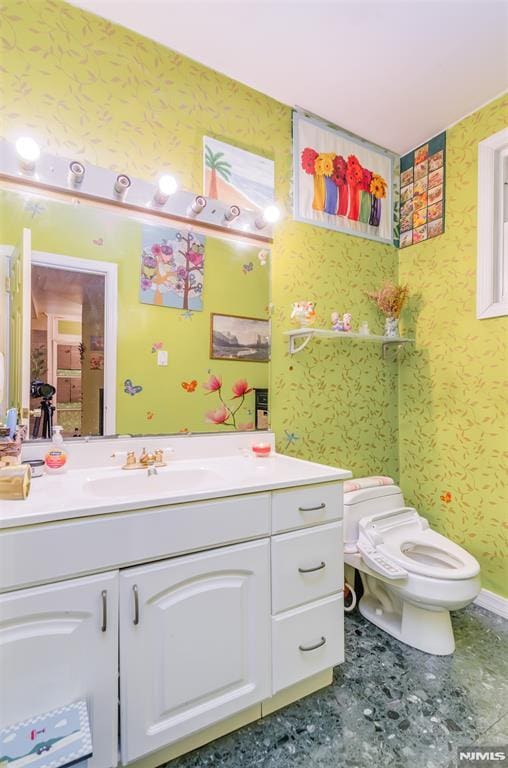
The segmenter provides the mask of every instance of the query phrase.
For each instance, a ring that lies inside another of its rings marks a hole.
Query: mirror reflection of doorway
[[[31,264],[31,347],[30,362],[31,389],[29,430],[32,437],[48,437],[44,432],[44,412],[54,408],[52,423],[62,425],[64,437],[104,434],[104,334],[105,312],[105,275],[41,265]],[[49,384],[55,391],[50,399],[41,397],[45,389],[40,384]]]

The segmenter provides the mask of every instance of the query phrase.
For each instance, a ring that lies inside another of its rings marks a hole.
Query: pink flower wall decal
[[[221,405],[217,410],[207,412],[205,418],[208,423],[219,424],[224,424],[227,420],[230,414],[229,410],[227,409],[225,405]]]
[[[248,383],[246,379],[239,379],[233,384],[232,389],[234,396],[233,400],[240,397],[244,397],[248,393],[252,392],[252,387],[249,387]]]
[[[208,390],[207,394],[217,391],[221,390],[222,383],[221,378],[216,376],[212,374],[207,382],[202,385],[204,389]]]

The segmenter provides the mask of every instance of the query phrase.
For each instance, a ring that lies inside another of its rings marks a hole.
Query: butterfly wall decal
[[[140,385],[134,385],[131,379],[126,379],[124,382],[124,392],[129,395],[133,396],[141,392],[144,388]]]
[[[181,384],[182,388],[189,393],[191,393],[195,391],[198,383],[196,380],[193,380],[189,382],[182,381]]]
[[[447,491],[440,495],[440,500],[445,503],[450,503],[452,500],[452,496],[451,492]]]
[[[247,274],[253,270],[253,262],[249,262],[249,263],[243,265],[242,269],[243,269],[244,274]]]
[[[103,238],[101,237],[102,238],[93,239],[93,244],[97,246],[102,246],[104,242]]]
[[[30,211],[32,220],[36,216],[41,213],[45,210],[44,206],[38,203],[30,201],[25,202],[25,210]]]
[[[146,416],[147,420],[151,421],[155,415],[156,414],[152,411],[147,411]]]

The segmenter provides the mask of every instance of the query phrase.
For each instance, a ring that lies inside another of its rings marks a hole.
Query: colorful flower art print
[[[393,232],[393,198],[392,194],[394,155],[299,113],[294,113],[293,125],[294,199],[294,216],[296,220],[392,244]]]
[[[201,311],[204,279],[205,237],[188,231],[181,231],[164,227],[156,227],[145,225],[142,231],[142,246],[140,276],[140,302],[160,306],[171,307],[186,310]]]
[[[445,131],[400,159],[400,195],[402,203],[400,221],[400,247],[403,248],[437,236],[444,232],[445,212],[445,171],[446,149],[446,133]]]

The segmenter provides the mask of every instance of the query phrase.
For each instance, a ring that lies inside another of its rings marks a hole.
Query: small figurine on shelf
[[[332,322],[331,330],[338,332],[348,332],[352,330],[352,317],[350,313],[345,313],[342,319],[338,313],[335,311],[331,313],[331,324]]]
[[[291,319],[299,322],[302,327],[309,326],[315,322],[316,317],[316,313],[315,309],[316,303],[309,301],[302,302],[297,302],[293,303],[292,308]]]
[[[339,314],[335,311],[331,313],[331,324],[332,322],[331,329],[333,331],[342,331],[344,330],[342,322],[341,322]]]

